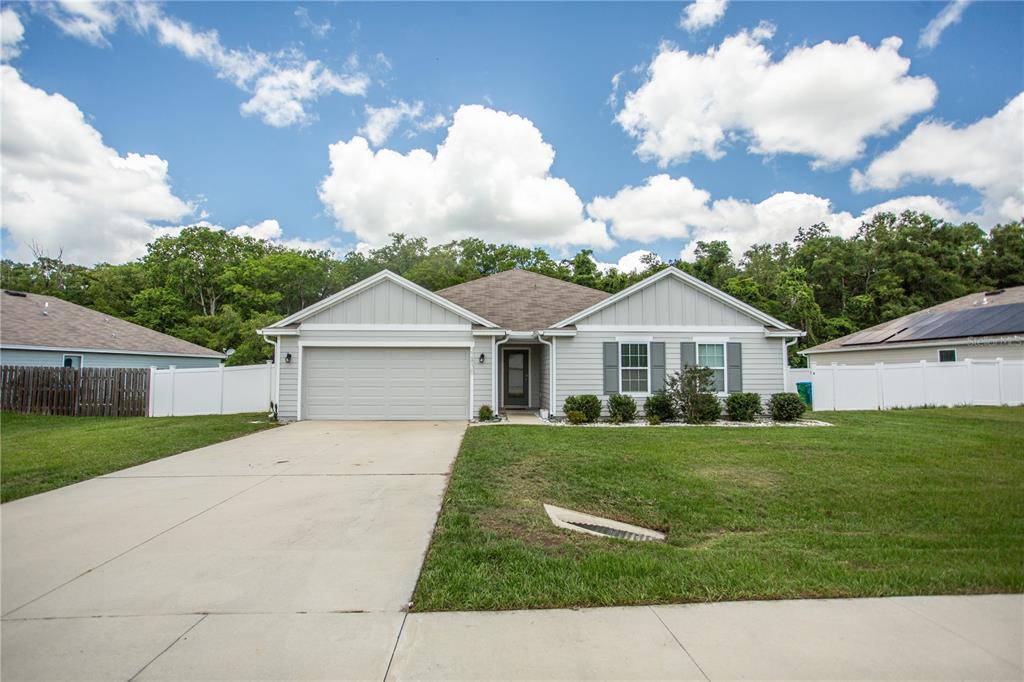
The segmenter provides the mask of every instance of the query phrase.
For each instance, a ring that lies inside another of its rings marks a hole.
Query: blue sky
[[[197,221],[294,244],[312,243],[345,251],[359,244],[378,245],[392,229],[442,240],[470,235],[546,246],[558,255],[589,247],[607,264],[648,249],[670,259],[692,251],[695,239],[726,238],[737,252],[755,241],[789,239],[801,224],[822,220],[847,235],[872,208],[925,207],[949,220],[975,219],[985,226],[1020,218],[1024,197],[1024,101],[1024,4],[1011,2],[943,3],[938,2],[712,3],[687,26],[688,3],[189,3],[146,5],[4,3],[4,257],[26,258],[30,241],[75,261],[120,261],[136,256],[151,236]],[[379,121],[398,111],[411,112],[389,131]],[[940,32],[934,22],[942,13],[954,20]]]

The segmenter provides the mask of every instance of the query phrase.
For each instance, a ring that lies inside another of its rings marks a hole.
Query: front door
[[[525,350],[505,350],[504,393],[504,405],[508,407],[527,407],[529,403],[529,352]]]

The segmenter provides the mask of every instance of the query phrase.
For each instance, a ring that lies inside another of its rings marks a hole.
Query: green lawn
[[[415,596],[415,610],[536,608],[751,599],[1013,592],[1024,592],[1024,408],[929,409],[810,415],[836,424],[819,428],[556,428],[540,426],[490,426],[468,429]],[[636,543],[587,536],[551,527],[542,506],[544,502],[667,531],[667,543]]]
[[[155,418],[73,417],[30,415],[3,413],[0,417],[0,501],[6,502],[195,448],[259,431],[277,425],[262,414],[245,414]]]

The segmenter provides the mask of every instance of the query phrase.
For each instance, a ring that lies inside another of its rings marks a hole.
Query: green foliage
[[[609,397],[608,402],[608,409],[610,416],[613,421],[618,420],[618,422],[631,422],[636,418],[637,408],[635,400],[630,396],[622,394],[614,394]]]
[[[494,418],[494,414],[492,408],[488,405],[485,404],[480,407],[478,413],[478,417],[479,421],[489,421]]]
[[[90,268],[63,262],[61,255],[37,254],[32,264],[0,260],[0,286],[58,297],[220,350],[235,348],[237,361],[268,358],[272,349],[253,330],[294,312],[385,268],[435,290],[512,268],[521,268],[614,293],[667,266],[653,258],[645,259],[643,272],[600,271],[587,249],[559,262],[542,249],[465,239],[432,246],[424,238],[393,234],[387,244],[364,253],[351,252],[338,259],[330,252],[293,249],[194,225],[175,236],[158,237],[141,260],[118,265],[100,264]],[[792,242],[754,245],[737,259],[724,241],[698,242],[693,262],[675,262],[679,268],[808,333],[789,350],[791,363],[804,364],[798,350],[972,292],[1024,284],[1024,228],[1019,221],[997,226],[988,234],[972,223],[952,224],[907,211],[899,215],[879,213],[849,239],[831,234],[825,225],[793,226],[796,236]]]
[[[671,402],[674,410],[687,423],[705,423],[719,419],[721,412],[721,405],[718,399],[713,393],[713,370],[705,367],[687,367],[681,372],[676,372],[667,379],[665,393]]]
[[[644,401],[644,412],[649,421],[652,416],[657,418],[659,422],[677,419],[677,415],[671,400],[664,390],[652,394]]]
[[[772,418],[777,421],[791,421],[800,418],[806,410],[806,406],[797,393],[786,392],[773,394],[769,401],[768,410]]]
[[[566,413],[566,418],[571,424],[576,425],[586,423],[589,421],[586,414],[578,410],[568,410]]]
[[[577,411],[583,414],[587,422],[596,422],[600,417],[602,408],[600,399],[595,395],[574,395],[566,398],[564,405],[564,410],[568,416],[568,412]]]
[[[752,421],[761,411],[761,399],[759,394],[755,393],[735,393],[729,395],[725,402],[726,411],[730,420],[737,421]]]
[[[653,426],[660,425],[662,421],[658,415],[654,413],[647,414],[647,420],[649,425]]]

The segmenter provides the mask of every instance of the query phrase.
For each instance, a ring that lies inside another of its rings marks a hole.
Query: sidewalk
[[[406,618],[387,677],[391,680],[433,679],[456,680],[505,679],[534,680],[674,679],[691,680],[771,679],[930,679],[1024,679],[1024,596],[1018,595],[969,596],[752,602],[567,610],[411,614]]]

